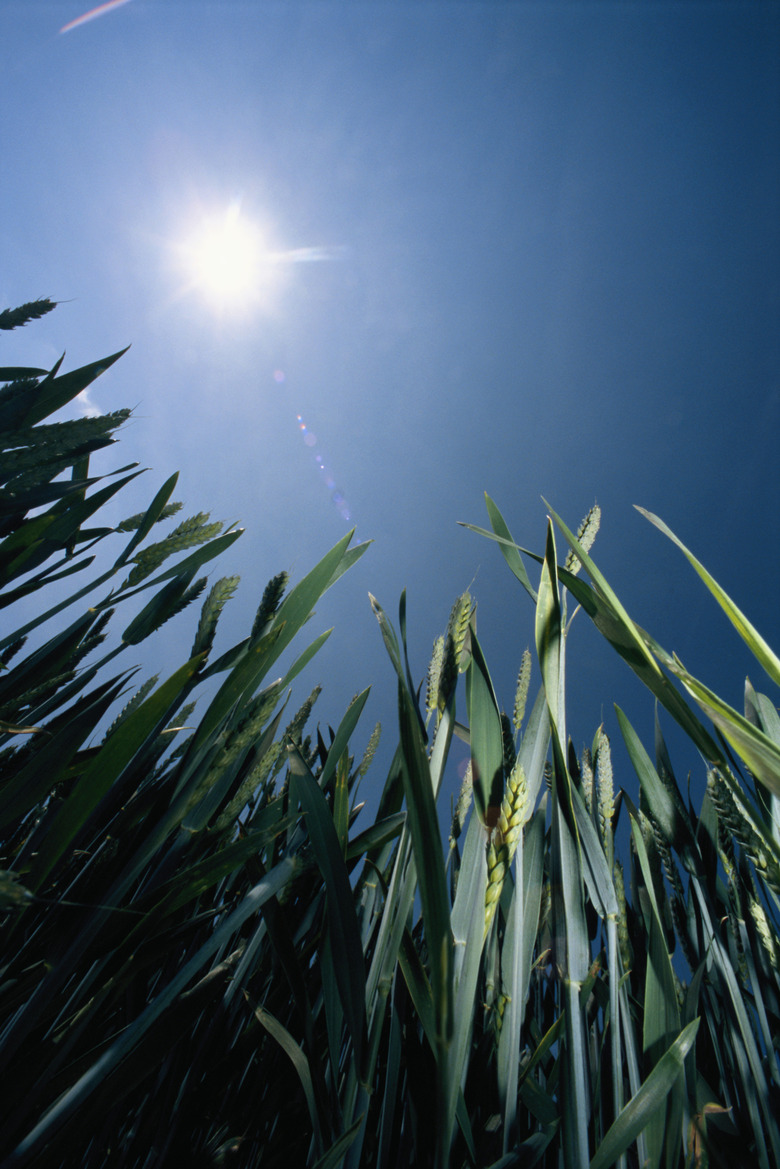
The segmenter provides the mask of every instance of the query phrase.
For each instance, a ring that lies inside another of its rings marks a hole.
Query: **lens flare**
[[[59,30],[60,34],[68,32],[96,19],[112,10],[124,5],[129,0],[107,0],[107,2],[101,4],[85,13],[79,17],[69,22]]]
[[[351,508],[345,496],[337,484],[321,453],[317,450],[314,457],[314,461],[323,483],[330,495],[332,501],[338,511],[346,522],[352,522],[352,513]],[[318,438],[308,427],[301,413],[296,413],[296,422],[304,443],[308,447],[313,450],[318,447]],[[274,379],[279,386],[286,383],[286,376],[283,370],[276,370],[273,375]]]

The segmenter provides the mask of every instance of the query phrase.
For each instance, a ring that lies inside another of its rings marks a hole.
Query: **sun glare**
[[[189,291],[198,292],[213,308],[222,311],[258,307],[270,298],[276,266],[258,227],[241,215],[239,204],[233,202],[224,213],[203,217],[182,242],[179,251]]]

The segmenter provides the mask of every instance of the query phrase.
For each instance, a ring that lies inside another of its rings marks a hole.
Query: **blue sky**
[[[373,685],[364,736],[379,717],[392,750],[395,686],[366,595],[371,590],[393,617],[406,586],[413,666],[421,678],[456,595],[470,585],[479,606],[478,626],[500,698],[509,708],[521,652],[533,639],[532,609],[495,548],[456,524],[485,524],[484,490],[497,501],[520,544],[543,549],[546,498],[573,527],[596,500],[604,515],[594,554],[633,616],[712,687],[739,707],[746,670],[758,689],[769,689],[680,555],[631,508],[636,502],[659,514],[701,558],[774,646],[780,645],[777,436],[780,429],[780,9],[759,3],[429,3],[130,0],[63,34],[57,31],[91,7],[78,0],[6,2],[0,8],[0,82],[5,123],[0,201],[0,298],[5,308],[44,294],[64,302],[52,316],[5,339],[4,362],[51,365],[64,349],[68,369],[133,344],[90,394],[97,409],[136,408],[114,464],[135,459],[153,469],[119,513],[140,509],[174,469],[186,508],[247,526],[216,571],[242,573],[242,587],[225,618],[225,641],[245,635],[266,580],[282,568],[299,578],[352,524],[374,547],[324,601],[311,629],[336,626],[308,679],[324,685],[319,718],[335,723],[354,691]],[[611,704],[618,700],[649,744],[653,705],[580,616],[571,633],[570,730],[579,747],[604,719],[613,742],[619,737]],[[193,281],[186,245],[205,218],[230,214],[261,232],[275,261],[261,292],[218,306]],[[191,642],[194,611],[167,625],[148,669],[179,665]],[[683,777],[698,761],[672,751]],[[634,792],[637,782],[624,764],[617,781]]]

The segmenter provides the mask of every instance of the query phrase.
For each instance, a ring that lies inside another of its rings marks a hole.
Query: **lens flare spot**
[[[337,484],[332,472],[325,462],[321,451],[313,449],[318,446],[318,439],[316,434],[308,428],[301,413],[295,411],[296,426],[301,435],[304,445],[311,450],[316,468],[321,474],[321,481],[329,492],[331,501],[345,522],[352,522],[352,512],[343,493]],[[279,381],[279,375],[283,371],[275,370],[272,375],[275,381]],[[281,376],[286,380],[286,374]]]

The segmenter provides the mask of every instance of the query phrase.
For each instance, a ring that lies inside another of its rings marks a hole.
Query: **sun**
[[[278,267],[259,227],[241,213],[240,205],[235,201],[221,212],[201,215],[184,236],[176,249],[187,292],[196,293],[214,310],[221,313],[254,310],[272,302]]]

